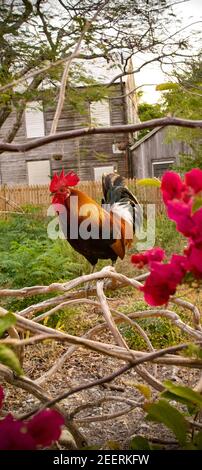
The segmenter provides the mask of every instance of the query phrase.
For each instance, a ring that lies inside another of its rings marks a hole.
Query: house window
[[[27,162],[28,179],[28,183],[29,185],[33,185],[48,184],[50,181],[50,161],[48,160],[42,160],[40,161],[31,161]]]
[[[106,174],[113,173],[114,171],[114,166],[103,166],[101,167],[95,167],[94,170],[94,178],[96,181],[100,181],[102,180],[102,176],[105,172]]]
[[[155,177],[160,178],[163,174],[163,173],[171,168],[174,163],[174,160],[168,160],[166,161],[160,161],[152,162],[152,176]]]
[[[98,127],[101,127],[110,126],[110,114],[109,101],[105,100],[100,101],[96,102],[91,102],[90,105],[90,111],[91,125]]]
[[[25,116],[26,135],[28,139],[29,138],[41,137],[45,135],[44,119],[44,115],[42,109],[42,103],[34,101],[32,102],[31,102],[26,105]]]

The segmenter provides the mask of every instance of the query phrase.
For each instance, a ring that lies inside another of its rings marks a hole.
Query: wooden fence
[[[24,185],[8,186],[0,186],[0,213],[15,212],[20,212],[24,207],[29,205],[40,206],[45,209],[51,204],[51,196],[49,190],[48,185],[38,185],[32,186]],[[137,180],[129,179],[126,182],[129,188],[136,196],[140,203],[144,205],[149,204],[155,204],[157,213],[163,213],[164,207],[159,188],[155,187],[145,187],[137,185]],[[83,181],[78,186],[80,190],[84,192],[97,201],[101,201],[102,193],[102,187],[101,182],[89,181]]]

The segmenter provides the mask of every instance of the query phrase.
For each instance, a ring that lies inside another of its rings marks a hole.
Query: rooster
[[[119,256],[122,260],[125,255],[125,250],[132,244],[135,231],[141,222],[141,209],[137,200],[125,185],[124,180],[120,175],[112,173],[113,174],[104,175],[102,181],[103,193],[102,206],[75,187],[79,181],[78,176],[72,172],[65,174],[63,169],[60,175],[54,174],[50,184],[50,191],[53,195],[52,199],[52,203],[59,215],[60,224],[65,237],[74,249],[81,254],[91,263],[93,272],[99,259],[111,259],[113,265]]]

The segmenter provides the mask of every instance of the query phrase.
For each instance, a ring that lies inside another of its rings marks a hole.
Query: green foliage
[[[172,88],[170,85],[164,93],[163,102],[163,106],[166,113],[187,119],[202,119],[202,93],[201,89],[202,77],[202,67],[201,54],[199,54],[198,59],[186,61],[185,68],[181,73],[174,72],[173,77],[175,81]],[[170,141],[174,139],[185,142],[189,147],[191,149],[180,156],[180,165],[174,168],[183,173],[194,167],[202,168],[202,154],[201,131],[198,129],[194,129],[172,128],[169,132],[168,140]]]
[[[155,245],[158,246],[166,250],[167,255],[171,255],[173,252],[177,253],[181,253],[183,250],[183,248],[186,244],[186,239],[180,233],[176,231],[176,223],[167,218],[166,214],[160,214],[156,219],[156,238]]]
[[[168,380],[164,382],[165,391],[162,392],[160,397],[155,403],[146,403],[145,408],[147,412],[146,420],[161,423],[174,433],[176,438],[178,447],[179,449],[188,450],[202,450],[202,432],[195,431],[190,434],[190,427],[187,416],[192,414],[201,412],[202,408],[202,398],[200,393],[194,391],[190,388],[185,386],[173,384],[172,382]],[[131,441],[130,448],[135,450],[137,449],[142,450],[149,449],[153,450],[155,448],[145,436],[135,436]],[[170,404],[169,401],[181,404],[181,409],[176,405]],[[187,409],[187,410],[182,409],[182,403]]]
[[[47,231],[47,227],[49,219],[40,218],[36,211],[36,217],[28,215],[23,217],[13,216],[6,220],[0,220],[0,249],[1,253],[0,266],[0,285],[9,288],[19,288],[26,286],[49,284],[57,279],[61,281],[69,280],[81,274],[85,268],[86,264],[82,257],[74,251],[68,243],[64,240],[59,240],[53,241],[48,238]],[[31,300],[26,298],[22,300],[18,299],[11,299],[7,301],[6,307],[12,309],[24,308]]]
[[[149,318],[135,321],[144,329],[151,341],[155,349],[159,349],[165,347],[177,344],[177,342],[183,338],[183,336],[177,327],[170,327],[170,322],[164,318]],[[124,324],[120,326],[121,332],[125,337],[130,348],[141,350],[145,350],[145,342],[143,338],[139,334],[134,327]]]
[[[200,132],[197,130],[189,130],[186,135],[186,137],[184,133],[177,132],[177,136],[178,140],[185,140],[185,139],[190,142],[187,142],[192,152],[192,154],[185,154],[187,153],[180,154],[180,163],[177,165],[173,166],[173,170],[183,174],[189,171],[193,168],[198,168],[202,169],[202,145],[199,139],[200,139]],[[175,138],[176,138],[175,132],[173,135],[170,130],[169,133],[169,140]]]
[[[178,85],[178,84],[172,82],[168,82],[166,83],[162,83],[157,85],[156,87],[156,91],[162,91],[173,90],[173,89],[175,90],[179,88]]]
[[[192,207],[192,211],[195,212],[202,207],[202,197],[200,194],[198,197],[198,195],[194,197],[194,202]]]
[[[195,344],[190,344],[186,349],[184,352],[184,356],[185,355],[189,357],[194,357],[198,359],[202,359],[202,349],[199,345]]]
[[[167,111],[179,117],[183,117],[188,119],[200,119],[202,116],[202,110],[200,105],[202,98],[201,86],[202,78],[202,67],[201,56],[199,55],[197,60],[191,61],[187,61],[185,65],[185,70],[180,73],[174,72],[174,77],[177,82],[172,90],[168,90],[168,91],[164,96],[164,105]],[[184,130],[179,130],[179,132],[187,133],[187,129],[182,129]]]
[[[19,360],[13,350],[6,346],[2,344],[0,344],[0,363],[4,364],[5,365],[11,369],[19,375],[22,375],[23,373]]]
[[[148,440],[142,436],[134,436],[130,443],[130,447],[128,447],[132,450],[152,450],[152,448]]]
[[[167,427],[172,430],[180,444],[183,446],[186,444],[186,441],[188,426],[187,422],[181,412],[178,411],[175,407],[171,405],[164,399],[161,399],[156,403],[149,405],[148,410],[149,410],[146,419],[150,421],[158,422],[162,423]]]
[[[0,316],[0,337],[2,336],[4,332],[8,330],[8,328],[9,328],[16,323],[16,319],[14,315],[10,312],[2,316]]]
[[[147,121],[153,119],[160,118],[165,116],[163,107],[161,104],[157,103],[158,104],[141,103],[138,107],[138,114],[141,122]],[[150,129],[144,129],[138,132],[138,141],[150,132]]]
[[[27,101],[35,101],[42,100],[46,106],[54,105],[64,67],[64,63],[50,68],[48,66],[63,58],[70,56],[84,31],[87,19],[90,20],[97,8],[98,0],[83,0],[77,3],[71,2],[67,7],[66,2],[49,0],[33,2],[13,0],[1,2],[0,38],[1,46],[0,85],[5,85],[30,73],[46,68],[45,72],[35,75],[31,84],[6,90],[0,95],[0,104],[2,108],[0,127],[7,118],[12,108],[23,110]],[[165,26],[174,15],[170,10],[170,2],[166,0],[160,2],[161,8],[150,9],[149,15],[145,13],[144,1],[137,7],[137,2],[133,0],[118,0],[105,6],[90,26],[83,37],[80,51],[82,60],[74,60],[69,72],[67,90],[68,103],[81,113],[85,115],[85,103],[84,96],[74,88],[78,86],[91,85],[85,101],[98,100],[106,96],[107,90],[103,93],[98,84],[103,82],[102,70],[99,76],[95,90],[93,86],[97,81],[92,79],[91,59],[101,58],[102,62],[108,64],[108,68],[115,69],[114,75],[118,74],[117,69],[125,58],[134,53],[145,51],[151,51],[158,56],[163,38],[166,37]],[[159,33],[162,37],[159,44]],[[174,44],[172,50],[177,49]],[[158,23],[158,28],[153,27]],[[151,36],[151,27],[153,31]]]
[[[130,383],[130,385],[131,385],[137,389],[147,400],[150,400],[152,396],[151,388],[147,385],[139,383],[132,383],[134,382]]]
[[[190,406],[194,406],[195,412],[199,411],[202,407],[202,396],[197,392],[193,390],[188,387],[183,386],[174,384],[170,381],[168,380],[164,382],[165,388],[166,386],[166,391],[162,393],[163,397],[169,400],[174,400],[185,404],[189,407]]]
[[[145,186],[160,187],[161,185],[161,183],[159,179],[154,177],[155,178],[144,178],[137,181],[137,185],[140,186]]]

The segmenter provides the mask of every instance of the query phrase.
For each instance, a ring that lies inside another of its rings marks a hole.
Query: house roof
[[[153,129],[141,139],[139,140],[134,144],[130,147],[130,150],[133,150],[140,146],[142,143],[149,139],[161,129],[164,127],[160,126],[158,127]]]

